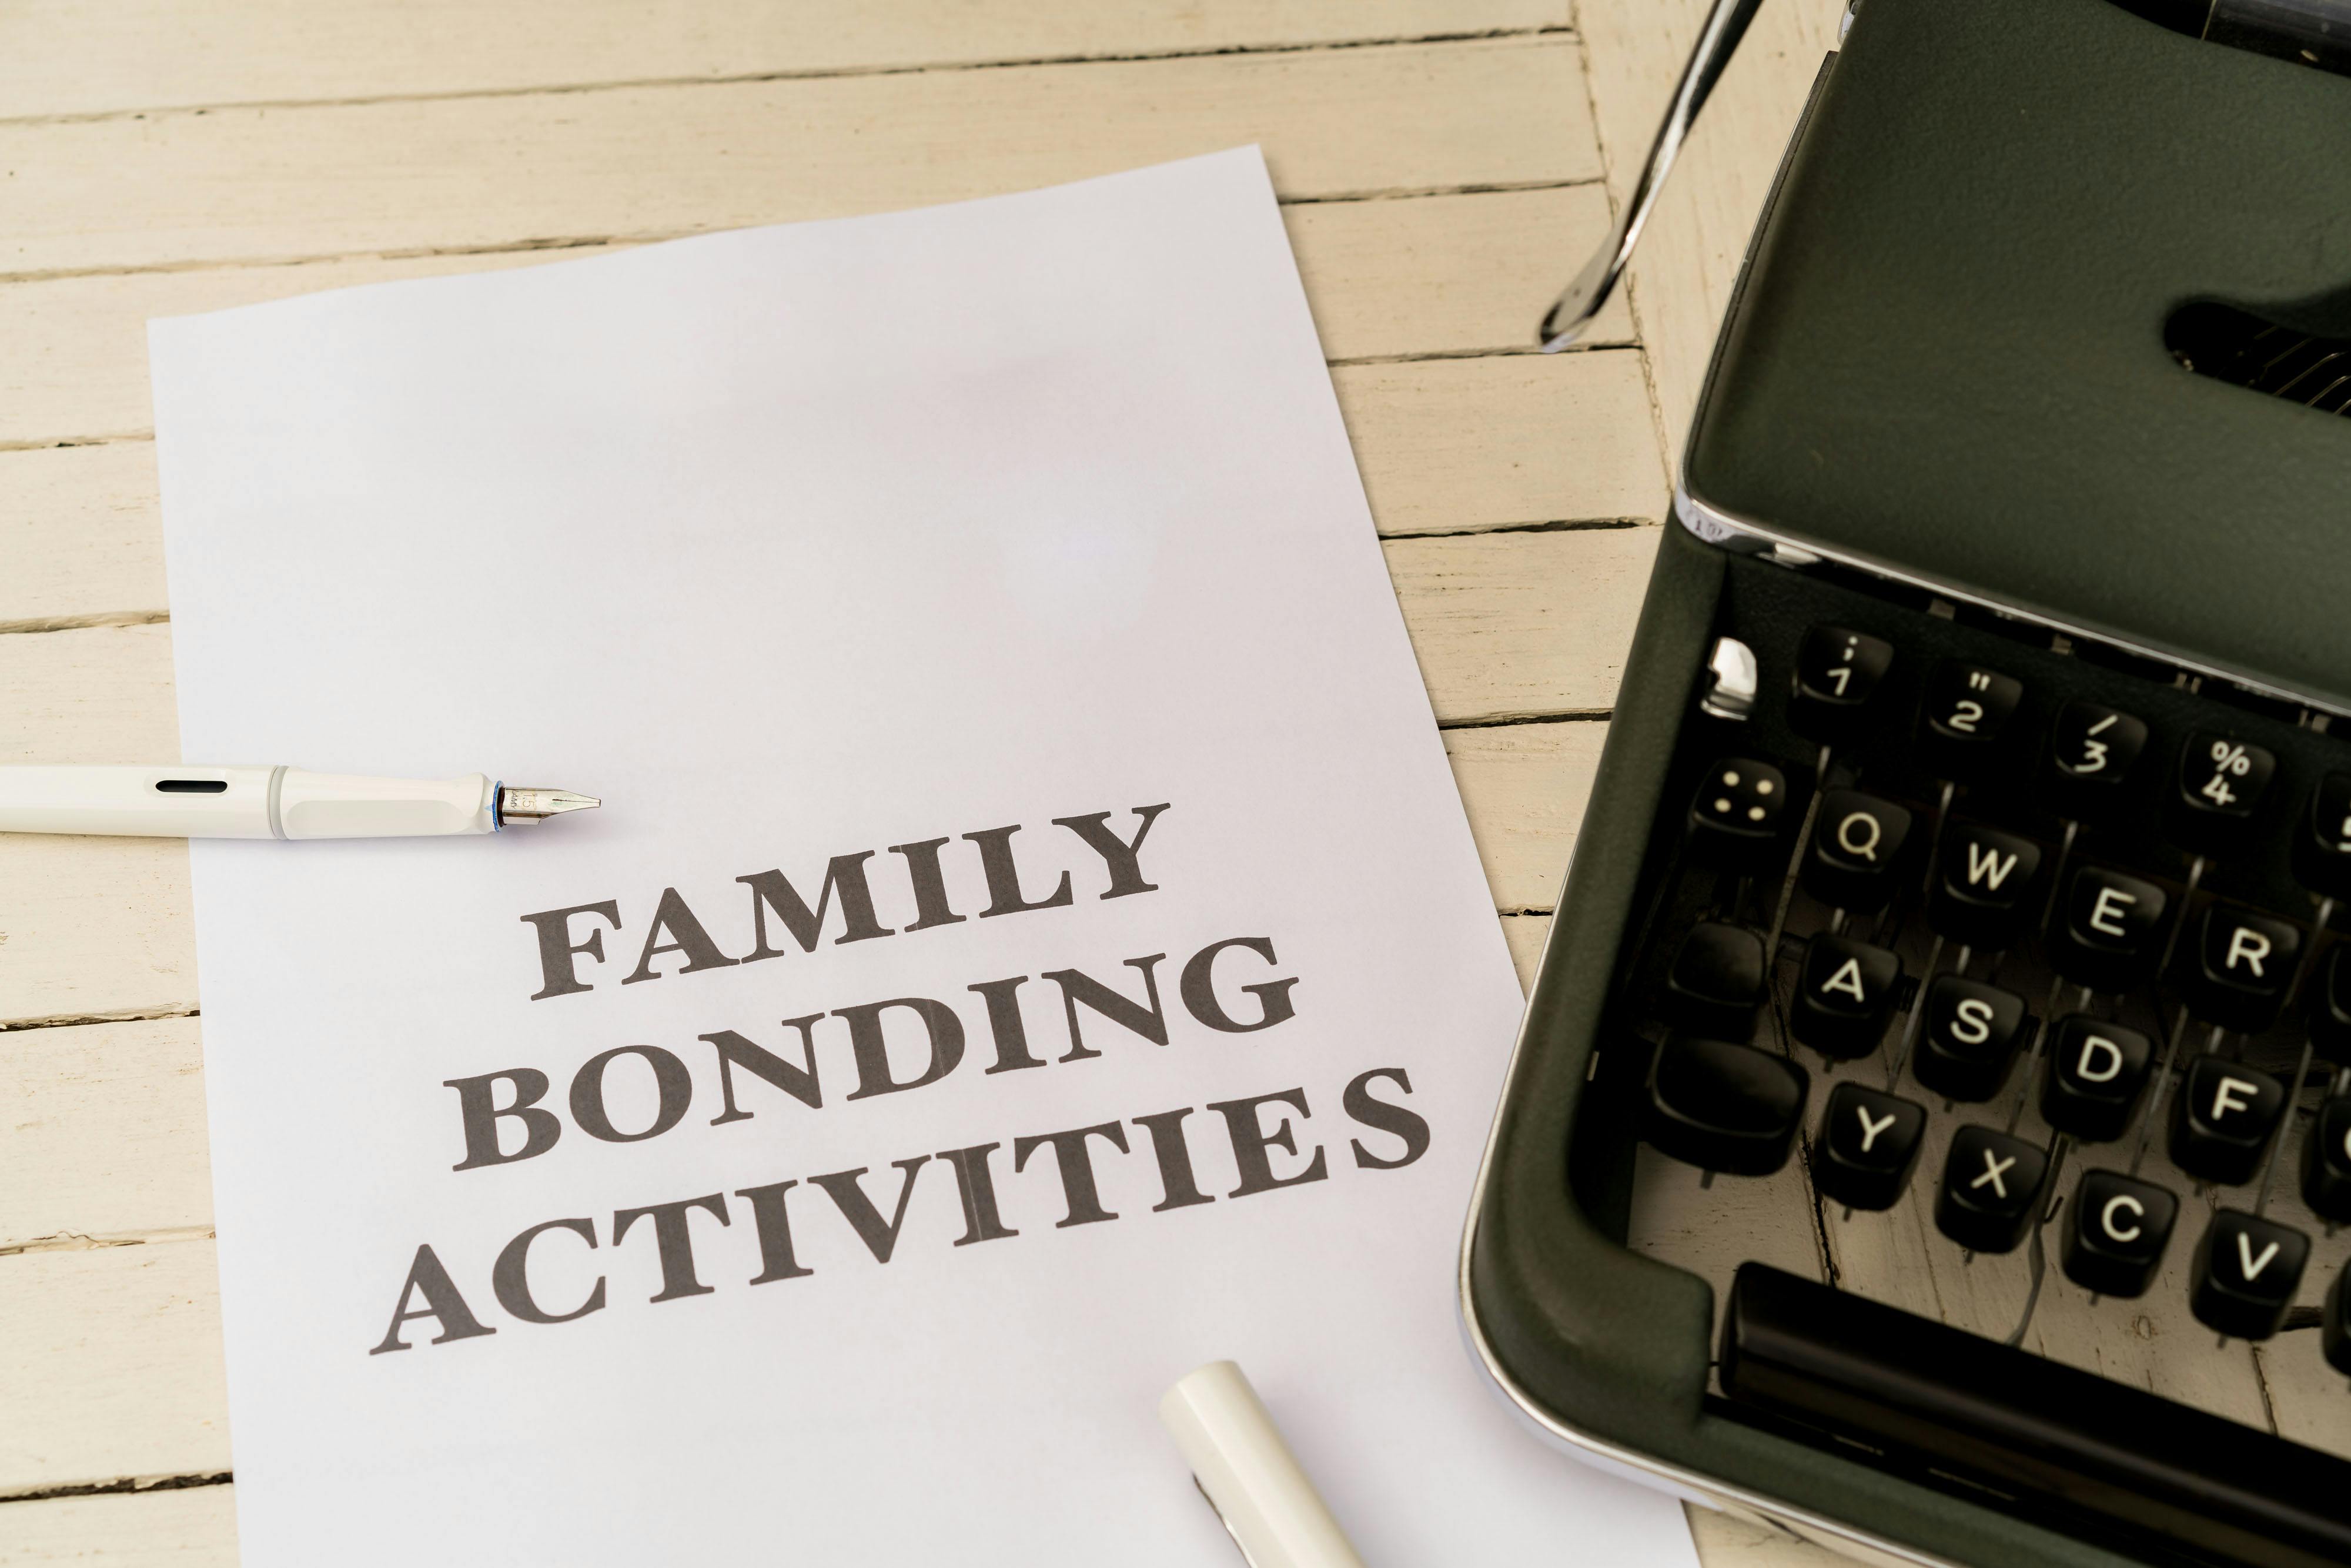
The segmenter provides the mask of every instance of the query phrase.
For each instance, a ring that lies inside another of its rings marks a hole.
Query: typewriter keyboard
[[[1584,1207],[1640,1249],[1714,1280],[1721,1335],[1714,1407],[2171,1563],[2295,1563],[2351,1561],[2351,722],[2095,643],[1835,570],[1733,559],[1705,670],[1685,716],[1581,1121],[1572,1174]]]

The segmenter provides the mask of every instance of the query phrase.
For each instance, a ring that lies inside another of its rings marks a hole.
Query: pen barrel
[[[317,773],[288,768],[277,788],[277,816],[281,836],[289,839],[409,837],[488,833],[496,830],[493,781],[477,773],[444,780],[418,780]]]
[[[281,769],[273,767],[96,766],[0,766],[0,831],[123,836],[275,838],[269,807],[271,780]]]
[[[1158,1412],[1205,1494],[1253,1568],[1364,1568],[1361,1559],[1305,1473],[1238,1364],[1222,1360],[1197,1368],[1168,1389]]]
[[[496,828],[492,781],[479,773],[444,780],[418,780],[317,773],[287,767],[112,766],[0,766],[0,831],[197,838],[298,839],[436,836],[493,832]]]

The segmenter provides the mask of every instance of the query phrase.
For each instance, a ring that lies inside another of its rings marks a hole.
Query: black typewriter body
[[[2351,80],[2197,43],[2098,0],[1868,0],[1815,89],[1726,319],[1589,810],[1498,1116],[1463,1249],[1464,1321],[1485,1367],[1535,1425],[1586,1456],[1885,1563],[2303,1565],[2351,1562]]]

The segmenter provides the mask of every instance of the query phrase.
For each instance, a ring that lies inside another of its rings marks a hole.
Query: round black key
[[[2190,1305],[2198,1320],[2224,1336],[2252,1341],[2265,1340],[2276,1333],[2295,1295],[2307,1260],[2310,1243],[2304,1233],[2242,1211],[2225,1208],[2215,1213],[2198,1246],[2193,1270]]]
[[[2301,1147],[2301,1189],[2305,1203],[2317,1216],[2337,1224],[2351,1223],[2351,1096],[2334,1096],[2325,1101]]]
[[[1761,938],[1749,929],[1717,922],[1703,922],[1693,927],[1676,952],[1660,1009],[1669,1023],[1685,1032],[1729,1040],[1745,1040],[1751,1035],[1756,1011],[1764,996],[1765,967]]]
[[[1740,1043],[1678,1037],[1660,1049],[1651,1081],[1646,1137],[1659,1152],[1706,1170],[1741,1175],[1766,1176],[1784,1166],[1801,1123],[1810,1078],[1803,1069],[1785,1058]]]
[[[2074,870],[2049,935],[2052,964],[2065,979],[2097,992],[2119,992],[2135,984],[2153,963],[2168,901],[2162,890],[2151,883],[2086,864]]]
[[[1807,630],[1798,652],[1787,715],[1790,726],[1805,737],[1823,746],[1842,745],[1859,733],[1893,661],[1894,651],[1886,642],[1841,627],[1823,625]]]
[[[1800,873],[1806,890],[1826,905],[1859,915],[1884,910],[1903,881],[1913,822],[1912,813],[1900,805],[1851,789],[1834,789],[1823,793]]]
[[[2144,1295],[2158,1272],[2179,1209],[2177,1197],[2166,1188],[2111,1171],[2087,1170],[2079,1185],[2061,1239],[2061,1265],[2070,1281],[2094,1293],[2130,1299]]]
[[[2234,1031],[2261,1032],[2275,1021],[2294,973],[2303,934],[2293,925],[2249,911],[2213,904],[2204,912],[2194,944],[2182,953],[2174,969],[2191,1012],[2199,1019]]]
[[[1910,1067],[1919,1084],[1952,1101],[1980,1103],[1997,1095],[2033,1022],[2022,997],[1989,983],[1946,973],[1929,982],[1920,1001],[1919,1038]]]
[[[1927,1123],[1926,1109],[1913,1102],[1851,1082],[1836,1083],[1827,1098],[1821,1126],[1813,1141],[1811,1174],[1817,1191],[1829,1200],[1860,1211],[1883,1211],[1898,1201],[1918,1156]]]
[[[1799,1042],[1834,1059],[1848,1060],[1867,1056],[1876,1049],[1893,1010],[1902,974],[1899,959],[1892,951],[1856,940],[1822,933],[1810,938],[1790,1015],[1790,1030]]]
[[[2059,1019],[2051,1034],[2040,1103],[2043,1118],[2050,1125],[2086,1143],[2113,1142],[2126,1132],[2148,1079],[2155,1052],[2151,1040],[2138,1031],[2079,1013]]]
[[[2351,773],[2332,772],[2325,775],[2314,790],[2302,831],[2295,839],[2294,866],[2297,880],[2315,894],[2336,898],[2351,898]]]
[[[1692,800],[1688,820],[1691,856],[1702,864],[1744,871],[1777,871],[1785,862],[1782,844],[1790,819],[1789,789],[1784,773],[1770,763],[1735,757],[1716,761],[1701,777]]]
[[[1983,1126],[1961,1126],[1953,1136],[1938,1194],[1935,1223],[1949,1239],[1972,1251],[1999,1254],[2012,1250],[2027,1234],[2035,1218],[2048,1160],[2040,1145]]]
[[[2076,700],[2064,705],[2053,726],[2043,790],[2049,804],[2061,818],[2083,821],[2101,820],[2114,813],[2126,800],[2125,784],[2132,776],[2145,748],[2148,732],[2145,723],[2130,713]]]
[[[2016,941],[2041,904],[2033,895],[2042,860],[2042,849],[2031,840],[1975,824],[1954,824],[1944,832],[1937,857],[1937,870],[1927,910],[1930,928],[1950,941],[1991,952],[2004,949]]]
[[[2326,1360],[2339,1372],[2351,1375],[2351,1293],[2346,1293],[2346,1280],[2351,1278],[2351,1270],[2337,1274],[2328,1291],[2322,1317],[2322,1348]]]
[[[2184,849],[2198,854],[2224,854],[2245,845],[2275,771],[2275,757],[2266,749],[2217,731],[2200,730],[2191,733],[2181,752],[2168,820],[2170,834]]]
[[[2191,1061],[2174,1103],[2168,1146],[2171,1161],[2182,1170],[2203,1180],[2233,1186],[2250,1181],[2260,1168],[2269,1141],[2285,1108],[2286,1093],[2282,1082],[2270,1073],[2208,1053]]]
[[[2338,1065],[2351,1065],[2351,944],[2339,944],[2330,950],[2320,965],[2311,993],[2308,1020],[2311,1040],[2316,1055]]]
[[[1928,678],[1920,713],[1920,758],[1928,772],[1938,779],[1964,781],[1981,778],[1998,763],[2003,753],[2001,743],[2024,694],[2020,681],[1985,666],[1948,661],[1937,666]]]

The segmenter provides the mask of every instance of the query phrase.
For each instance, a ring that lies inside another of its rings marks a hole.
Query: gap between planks
[[[267,111],[243,109],[171,120],[0,128],[0,163],[14,169],[10,273],[18,277],[230,259],[509,246],[567,235],[701,232],[799,218],[841,216],[1047,185],[1252,142],[1266,148],[1277,191],[1293,199],[1553,186],[1596,178],[1601,167],[1572,41],[1535,34],[1493,40],[950,74],[764,82]]]
[[[475,257],[490,258],[577,250],[619,250],[766,225],[755,222],[713,228],[685,227],[574,235],[534,236],[449,246],[423,246],[248,256],[194,257],[148,262],[0,272],[0,287],[97,278]],[[1349,206],[1458,196],[1499,195],[1603,189],[1600,176],[1420,185],[1304,194],[1276,193],[1276,205],[1284,208]],[[1332,364],[1395,362],[1459,357],[1444,351],[1423,354],[1377,355],[1326,361]],[[1573,353],[1596,348],[1626,346],[1630,338],[1609,341],[1604,329],[1557,352]],[[152,432],[129,432],[81,438],[84,442],[134,439]],[[1539,345],[1476,351],[1543,354]],[[773,223],[823,221],[817,218],[778,218]]]
[[[1573,39],[1572,26],[1538,26],[1477,29],[1285,43],[1233,44],[911,63],[768,69],[701,75],[644,77],[493,88],[486,87],[342,96],[262,99],[0,117],[0,127],[9,128],[161,120],[248,110],[291,110],[585,94],[637,89],[690,89],[694,88],[889,77],[958,74],[989,70],[1062,68],[1240,57],[1333,53],[1353,50],[1531,39]]]

